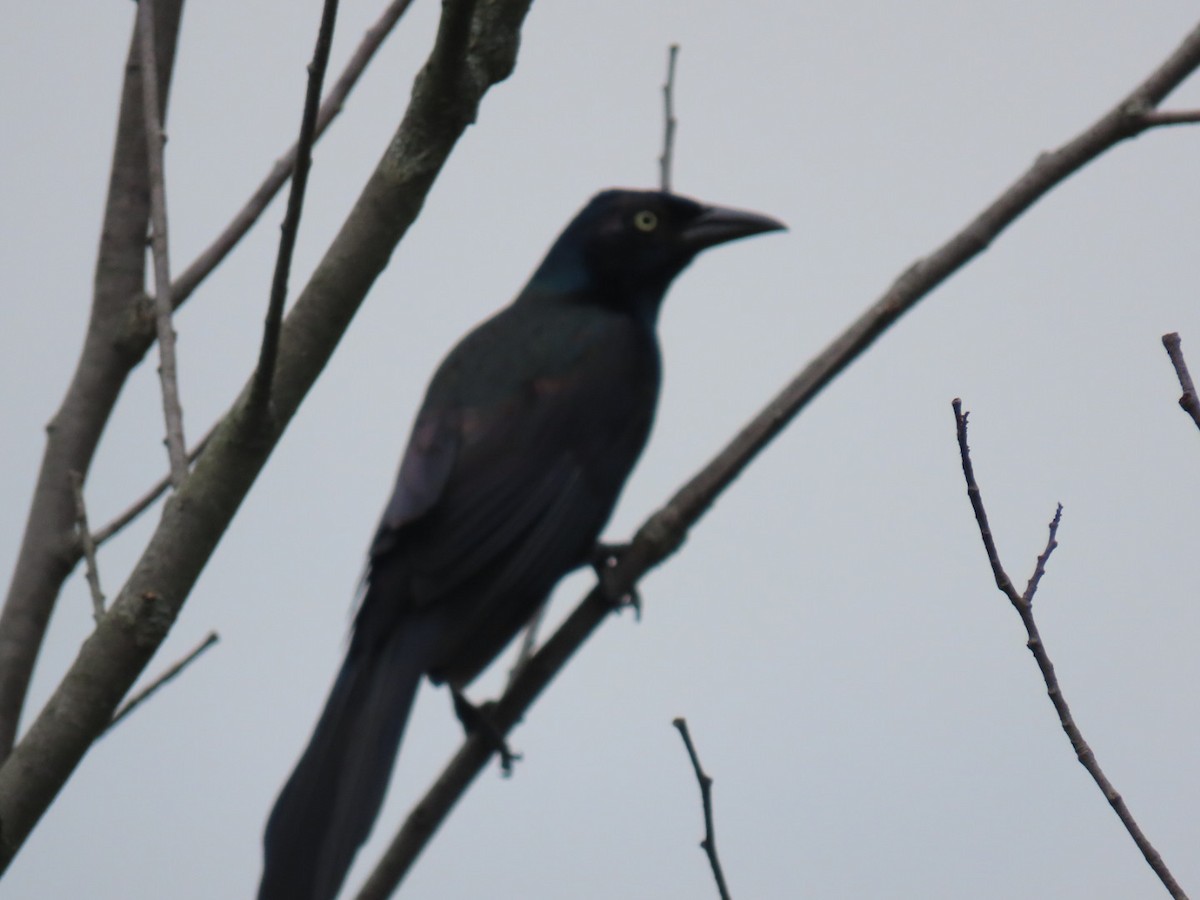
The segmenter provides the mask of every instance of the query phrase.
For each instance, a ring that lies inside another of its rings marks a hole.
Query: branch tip
[[[1024,594],[1017,594],[1001,565],[988,524],[981,494],[975,481],[966,443],[966,420],[958,399],[954,403],[964,476],[977,522],[997,583],[1018,613],[1027,632],[1026,646],[1034,657],[1045,684],[1048,696],[1058,716],[1060,724],[1071,743],[1077,758],[1109,801],[1116,814],[1149,865],[1175,900],[1186,900],[1186,895],[1175,879],[1158,852],[1144,835],[1135,819],[1101,768],[1093,752],[1076,723],[1058,681],[1053,664],[1035,622],[1032,601],[1050,555],[1057,546],[1057,533],[1064,507],[1059,503],[1049,526],[1047,543],[1037,562]]]
[[[679,51],[679,45],[674,43],[669,46],[666,79],[662,87],[664,111],[664,125],[663,150],[659,158],[660,170],[660,189],[665,192],[670,192],[672,188],[672,171],[675,133],[677,125],[674,109],[674,91],[676,63]]]
[[[713,779],[703,769],[689,731],[686,720],[681,716],[672,720],[672,725],[679,731],[692,765],[694,773],[700,788],[705,825],[705,835],[699,845],[706,853],[720,896],[724,900],[731,900],[716,848],[712,796]]]

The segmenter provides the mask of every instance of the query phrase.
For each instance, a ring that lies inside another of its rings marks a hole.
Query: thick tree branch
[[[1098,121],[1059,149],[1041,155],[1034,164],[967,226],[928,256],[911,265],[873,305],[813,360],[716,455],[639,528],[631,544],[608,574],[608,585],[594,587],[557,630],[512,680],[493,710],[493,721],[505,735],[523,716],[553,678],[613,609],[609,596],[634,593],[638,580],[680,548],[690,528],[756,456],[820,391],[926,295],[982,251],[1028,208],[1084,165],[1121,142],[1154,126],[1145,116],[1200,65],[1200,29],[1196,27],[1158,69]],[[389,895],[492,754],[489,743],[469,736],[408,816],[359,895],[357,900],[379,900]]]
[[[177,489],[187,476],[187,458],[178,385],[175,334],[172,322],[173,307],[170,291],[169,244],[165,183],[164,147],[166,138],[159,110],[154,19],[155,0],[140,0],[138,8],[143,97],[143,106],[151,202],[150,208],[153,266],[155,277],[155,308],[156,330],[160,353],[159,371],[166,429],[166,440],[172,485]]]
[[[713,780],[702,768],[685,719],[680,717],[673,720],[673,726],[679,731],[692,765],[700,789],[705,827],[705,836],[700,843],[708,858],[721,900],[730,900],[730,895],[718,857],[715,841],[714,819],[712,805],[712,790]]]
[[[308,68],[308,80],[298,140],[296,162],[286,213],[281,227],[280,242],[273,276],[258,365],[252,380],[248,406],[252,416],[263,420],[267,416],[271,388],[278,352],[279,336],[287,293],[288,282],[311,163],[319,101],[330,51],[338,6],[337,0],[325,0],[313,58]]]
[[[1094,754],[1074,720],[1056,676],[1054,667],[1040,636],[1033,614],[1033,599],[1051,553],[1057,546],[1056,535],[1061,520],[1062,506],[1058,505],[1050,525],[1046,547],[1039,556],[1024,593],[1018,593],[1001,563],[974,472],[967,440],[967,415],[962,409],[961,399],[954,399],[953,404],[961,461],[969,498],[997,586],[1004,593],[1018,613],[1027,632],[1027,646],[1033,655],[1044,680],[1049,697],[1058,715],[1061,726],[1069,738],[1078,760],[1092,777],[1150,866],[1171,895],[1178,900],[1186,900],[1186,895],[1174,878],[1159,854],[1144,835],[1122,798],[1102,770]]]
[[[1181,339],[1178,333],[1170,333],[1162,336],[1162,341],[1175,370],[1183,392],[1178,402],[1181,407],[1192,419],[1200,429],[1200,398],[1197,393],[1181,349]]]
[[[139,33],[135,25],[126,63],[111,175],[97,261],[90,321],[76,370],[60,407],[47,427],[47,440],[21,546],[0,621],[0,761],[6,758],[14,742],[32,671],[60,587],[79,559],[75,529],[75,505],[68,473],[75,471],[86,477],[100,436],[128,374],[148,349],[149,339],[134,348],[128,338],[132,322],[151,323],[136,300],[144,294],[145,245],[149,208],[145,129],[143,115]],[[157,79],[161,121],[166,109],[183,0],[158,0],[156,14]]]
[[[219,427],[182,487],[170,496],[154,534],[101,623],[86,641],[63,680],[0,771],[0,867],[6,867],[95,739],[104,731],[118,705],[164,639],[192,587],[285,428],[330,357],[366,293],[420,209],[426,195],[463,130],[474,121],[485,91],[511,73],[516,58],[520,29],[531,0],[479,0],[476,4],[447,0],[432,54],[414,83],[411,102],[396,133],[348,217],[283,323],[272,394],[273,414],[267,435],[247,420],[245,401],[249,385]]]

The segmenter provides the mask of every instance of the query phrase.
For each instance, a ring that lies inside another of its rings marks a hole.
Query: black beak
[[[760,214],[724,207],[708,206],[694,219],[684,227],[681,236],[683,243],[693,254],[720,244],[766,232],[786,230],[786,226],[776,219]]]

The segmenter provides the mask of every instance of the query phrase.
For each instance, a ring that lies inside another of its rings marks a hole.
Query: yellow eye
[[[634,227],[643,232],[651,232],[658,226],[658,218],[655,213],[649,210],[643,210],[636,213],[633,218]]]

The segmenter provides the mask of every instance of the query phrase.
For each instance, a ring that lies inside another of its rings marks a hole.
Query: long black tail
[[[421,648],[411,630],[400,629],[385,640],[371,643],[357,632],[308,746],[277,800],[267,824],[264,839],[264,869],[258,895],[259,900],[331,900],[336,896],[356,853],[369,834],[380,808],[423,669]]]

